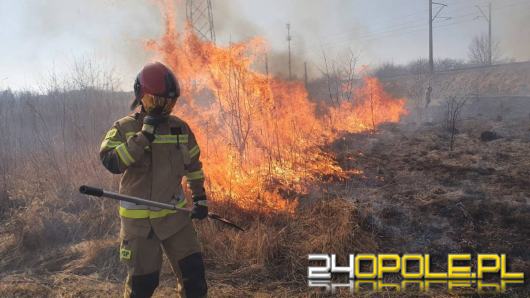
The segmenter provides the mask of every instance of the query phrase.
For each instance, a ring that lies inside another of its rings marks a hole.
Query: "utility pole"
[[[477,7],[484,18],[488,23],[488,64],[492,66],[492,17],[491,13],[492,9],[491,1],[488,6],[489,12],[487,17],[481,7],[477,5],[476,7]]]
[[[491,1],[488,6],[489,11],[488,26],[488,36],[490,43],[488,54],[490,55],[489,59],[490,65],[494,62],[491,59],[491,47],[492,43],[491,34]]]
[[[429,73],[432,78],[432,76],[434,71],[433,52],[433,32],[432,28],[433,22],[432,11],[432,7],[433,3],[432,0],[429,0]]]
[[[269,76],[269,69],[268,58],[268,54],[265,54],[265,69],[267,77]]]
[[[287,23],[286,28],[287,26],[287,32],[288,50],[288,60],[289,80],[293,79],[292,78],[291,58],[291,42],[292,38],[290,34],[290,23]]]
[[[426,103],[426,108],[430,104],[431,100],[432,87],[432,83],[434,75],[434,67],[433,46],[433,22],[438,18],[447,19],[451,19],[446,17],[439,17],[440,12],[447,6],[446,4],[433,2],[432,0],[429,0],[429,78],[428,87],[426,91],[425,99]],[[433,4],[439,6],[437,12],[433,15]]]
[[[213,13],[211,0],[186,0],[186,19],[189,23],[196,34],[200,37],[211,42],[215,43],[216,39],[213,18]]]
[[[489,10],[488,27],[489,45],[489,64],[492,65],[492,21],[491,10],[492,12],[491,5],[491,1],[488,6]]]
[[[306,89],[307,89],[308,83],[307,65],[307,62],[304,62],[304,81]]]

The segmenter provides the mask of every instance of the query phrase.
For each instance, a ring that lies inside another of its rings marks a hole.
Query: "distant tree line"
[[[445,71],[489,64],[489,41],[487,35],[478,35],[473,38],[468,48],[468,60],[446,58],[435,60],[435,64],[434,67],[436,72]],[[403,75],[416,75],[429,73],[429,61],[425,58],[420,58],[407,64],[399,65],[389,62],[384,63],[374,70],[374,75],[381,78]],[[507,58],[503,58],[499,42],[494,40],[491,45],[492,64],[505,63],[513,62],[515,59]]]

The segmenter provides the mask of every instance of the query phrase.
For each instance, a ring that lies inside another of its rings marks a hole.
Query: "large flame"
[[[296,196],[319,184],[326,177],[343,177],[344,173],[331,156],[320,148],[335,139],[338,133],[371,130],[381,123],[398,121],[405,112],[403,99],[395,99],[386,93],[376,78],[365,78],[363,85],[354,92],[355,100],[345,101],[338,106],[329,109],[328,114],[318,117],[315,112],[315,104],[308,99],[308,94],[301,82],[283,80],[254,71],[251,66],[266,53],[265,42],[259,38],[232,44],[227,47],[220,47],[200,39],[188,29],[182,34],[177,32],[174,13],[175,7],[173,1],[167,1],[162,5],[165,16],[165,34],[158,40],[152,40],[147,43],[147,48],[155,52],[156,58],[163,61],[175,71],[182,87],[182,96],[174,112],[190,124],[201,146],[201,158],[204,165],[209,193],[215,200],[229,200],[242,208],[266,212],[273,210],[292,210],[296,205]]]

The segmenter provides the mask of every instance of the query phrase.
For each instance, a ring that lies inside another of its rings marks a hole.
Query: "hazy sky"
[[[113,68],[122,82],[124,91],[132,89],[132,81],[138,70],[151,56],[143,47],[143,40],[159,37],[163,24],[159,10],[152,0],[0,0],[0,38],[2,42],[0,49],[0,89],[37,89],[51,72],[66,73],[77,59],[95,59],[104,68]],[[308,61],[310,70],[314,73],[317,65],[321,63],[321,55],[323,48],[331,58],[349,47],[359,54],[362,64],[376,65],[385,62],[405,63],[419,57],[428,57],[428,0],[245,0],[212,0],[214,19],[219,44],[226,44],[230,39],[235,41],[258,35],[264,36],[279,58],[286,50],[286,23],[290,21],[294,62],[298,70],[304,61]],[[435,57],[466,59],[469,42],[475,35],[487,33],[487,23],[484,18],[477,18],[480,14],[477,4],[487,13],[487,0],[437,0],[448,5],[439,15],[451,20],[438,19],[435,24]],[[503,57],[530,61],[530,0],[492,0],[493,38],[499,42]],[[181,3],[180,17],[184,12],[184,7]],[[271,71],[285,71],[279,68]]]

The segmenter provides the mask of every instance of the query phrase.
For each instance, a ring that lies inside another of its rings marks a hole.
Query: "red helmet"
[[[141,103],[141,99],[147,94],[159,97],[175,100],[180,96],[180,88],[177,79],[171,70],[160,62],[154,62],[156,63],[151,63],[144,66],[137,76],[134,85],[135,100],[131,106],[132,110]]]

